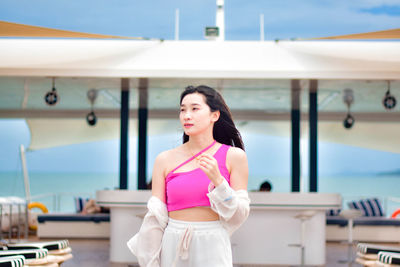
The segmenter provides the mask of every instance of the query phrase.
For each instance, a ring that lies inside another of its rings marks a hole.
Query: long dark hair
[[[205,98],[207,104],[212,112],[219,111],[220,115],[219,119],[214,123],[213,134],[214,139],[220,143],[240,148],[244,151],[244,145],[240,133],[237,129],[232,119],[232,115],[221,94],[214,89],[205,85],[201,85],[196,87],[192,86],[187,86],[182,93],[180,99],[180,105],[184,97],[189,94],[198,93],[202,94]],[[189,136],[183,133],[183,143],[185,143],[189,140]]]

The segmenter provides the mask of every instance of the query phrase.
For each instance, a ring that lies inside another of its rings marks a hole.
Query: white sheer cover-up
[[[168,213],[166,204],[153,195],[149,200],[147,205],[148,211],[145,216],[139,232],[132,237],[127,243],[128,249],[137,257],[139,265],[143,267],[160,267],[160,255],[162,238],[168,222]],[[208,197],[211,204],[211,209],[219,215],[220,220],[230,236],[248,217],[250,210],[250,200],[246,190],[238,190],[236,191],[229,186],[228,182],[225,179],[221,184],[214,188],[213,184],[210,182]]]
[[[156,197],[152,196],[147,203],[148,211],[145,216],[139,232],[132,237],[127,243],[127,245],[131,252],[137,257],[139,265],[145,267],[160,267],[160,261],[161,241],[168,222],[168,213],[166,204]]]

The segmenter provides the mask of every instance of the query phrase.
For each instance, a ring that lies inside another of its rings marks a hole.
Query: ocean
[[[119,175],[116,173],[60,173],[30,172],[30,191],[34,201],[39,201],[46,205],[50,211],[65,212],[75,212],[74,198],[79,196],[87,198],[91,197],[95,197],[96,190],[114,189],[118,187],[119,183]],[[353,176],[320,176],[318,183],[319,192],[325,192],[340,193],[343,198],[343,202],[345,206],[348,201],[369,197],[377,197],[381,199],[388,215],[400,207],[400,176],[396,175],[355,175]],[[22,172],[0,172],[0,196],[14,196],[25,197],[25,192]],[[265,180],[269,180],[273,187],[272,192],[290,192],[290,177],[280,177],[250,176],[248,186],[249,191],[258,189],[259,185]],[[129,185],[130,189],[136,189],[136,174],[130,174]],[[301,187],[305,189],[308,185],[305,182]]]

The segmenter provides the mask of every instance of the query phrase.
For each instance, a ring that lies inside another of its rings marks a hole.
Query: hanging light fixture
[[[390,81],[387,81],[388,85],[388,89],[382,101],[383,105],[386,110],[390,110],[394,108],[395,107],[397,102],[395,97],[394,96],[390,94]]]
[[[354,101],[354,97],[353,90],[347,88],[347,89],[344,90],[343,100],[344,102],[347,106],[347,114],[343,122],[343,126],[347,129],[348,129],[352,128],[355,122],[355,121],[354,117],[350,114],[350,107],[351,105]]]
[[[51,106],[56,105],[59,99],[56,89],[55,84],[55,79],[53,76],[52,81],[52,90],[46,93],[44,98],[46,103],[47,104]]]
[[[92,89],[87,92],[87,96],[89,100],[91,103],[91,112],[88,113],[86,117],[86,119],[87,123],[91,126],[95,126],[97,122],[97,117],[95,114],[93,109],[94,103],[97,97],[98,93],[96,89]]]

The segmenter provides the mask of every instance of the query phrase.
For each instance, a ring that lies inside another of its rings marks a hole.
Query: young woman
[[[155,161],[152,180],[152,196],[148,203],[148,210],[140,230],[132,239],[128,241],[128,246],[136,256],[140,266],[169,267],[202,267],[206,266],[219,267],[232,267],[232,257],[231,246],[229,236],[248,218],[250,201],[247,192],[248,170],[247,159],[240,134],[234,124],[230,111],[222,97],[216,90],[206,86],[193,87],[189,86],[182,92],[180,100],[180,121],[184,131],[183,138],[183,144],[171,150],[165,151],[158,155]]]

